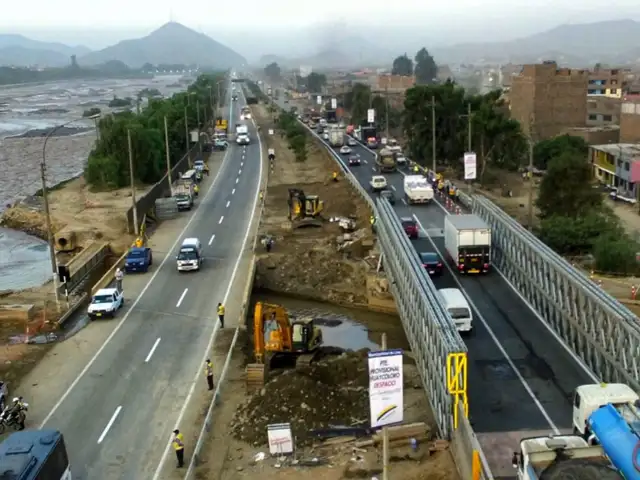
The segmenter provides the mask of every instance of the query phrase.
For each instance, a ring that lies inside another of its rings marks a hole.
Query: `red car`
[[[417,239],[419,235],[419,231],[417,223],[413,218],[407,217],[403,217],[400,219],[404,230],[410,239]]]
[[[437,253],[431,252],[420,252],[419,255],[423,266],[427,272],[431,276],[440,276],[443,272],[443,265]]]
[[[349,157],[349,165],[352,166],[360,166],[361,164],[361,160],[359,156],[357,155],[353,155]]]

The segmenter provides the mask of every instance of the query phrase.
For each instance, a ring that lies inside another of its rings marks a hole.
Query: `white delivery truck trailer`
[[[404,191],[407,203],[409,204],[428,203],[432,201],[434,197],[434,191],[432,186],[430,185],[425,177],[421,175],[409,175],[404,177]]]
[[[490,270],[491,250],[491,229],[485,221],[476,215],[467,214],[463,215],[445,215],[444,230],[444,243],[447,254],[461,274],[470,273],[486,273]]]

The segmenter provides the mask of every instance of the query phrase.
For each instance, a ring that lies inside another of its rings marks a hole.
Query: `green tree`
[[[565,217],[578,217],[601,207],[603,198],[600,192],[592,187],[592,168],[584,157],[573,151],[563,153],[549,162],[546,174],[542,179],[538,195],[537,204],[542,219],[557,215]]]
[[[276,62],[272,62],[264,68],[264,72],[266,76],[270,81],[274,82],[278,82],[281,78],[281,70],[279,66]]]
[[[586,159],[588,152],[588,145],[583,138],[569,135],[562,135],[553,138],[541,141],[535,144],[534,149],[534,166],[541,170],[546,170],[550,161],[554,158],[561,156],[563,153],[574,152],[578,156],[582,156]]]
[[[281,134],[287,139],[289,147],[294,153],[296,160],[301,162],[306,160],[307,156],[307,143],[308,135],[306,129],[299,124],[295,115],[290,112],[281,111],[278,120],[278,126],[281,130]]]
[[[417,52],[415,59],[415,66],[414,71],[416,78],[416,83],[420,85],[428,85],[436,83],[438,70],[437,66],[433,58],[424,47]]]
[[[401,55],[394,59],[392,69],[392,74],[394,75],[409,76],[413,75],[414,66],[412,60],[405,54]]]
[[[134,157],[134,176],[136,181],[147,184],[155,183],[163,177],[166,172],[166,155],[164,133],[164,119],[167,118],[169,151],[169,157],[175,164],[185,153],[185,145],[187,141],[185,129],[185,115],[190,129],[196,128],[199,116],[202,129],[206,122],[215,116],[211,106],[217,103],[217,83],[224,78],[221,74],[200,76],[184,93],[177,94],[168,99],[150,99],[149,103],[139,114],[128,112],[106,116],[99,121],[100,136],[89,157],[85,171],[85,177],[88,183],[99,188],[120,188],[130,183],[127,138],[127,132],[131,132],[132,146]],[[213,91],[214,98],[209,97]],[[220,95],[226,95],[223,90]]]
[[[306,77],[306,84],[307,90],[311,93],[318,93],[322,91],[322,89],[326,84],[327,79],[325,75],[313,72]]]

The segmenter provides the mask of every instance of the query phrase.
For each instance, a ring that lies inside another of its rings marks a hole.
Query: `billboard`
[[[387,351],[368,352],[370,412],[371,427],[375,428],[403,422],[403,355],[401,350],[389,350]]]

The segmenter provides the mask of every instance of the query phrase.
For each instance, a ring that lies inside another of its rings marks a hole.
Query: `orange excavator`
[[[253,334],[254,352],[256,363],[247,365],[247,385],[249,389],[262,388],[265,378],[265,366],[269,367],[274,357],[289,356],[295,359],[295,365],[297,369],[307,366],[313,361],[323,341],[321,329],[314,324],[313,317],[290,317],[286,309],[280,305],[257,302],[254,311],[254,321]]]

